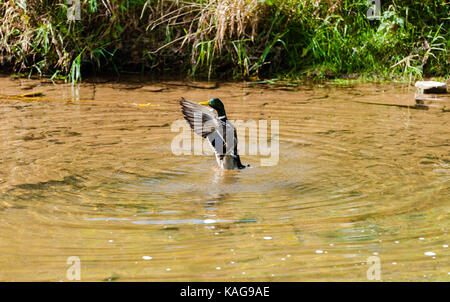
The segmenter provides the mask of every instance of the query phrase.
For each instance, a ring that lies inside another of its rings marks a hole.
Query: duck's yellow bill
[[[209,106],[209,101],[204,101],[206,102],[201,102],[198,104],[205,105]]]

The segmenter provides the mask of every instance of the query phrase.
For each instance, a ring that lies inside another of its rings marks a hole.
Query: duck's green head
[[[210,106],[212,108],[216,110],[219,116],[224,116],[226,115],[223,103],[221,101],[219,98],[212,98],[208,101],[199,103],[202,105]]]

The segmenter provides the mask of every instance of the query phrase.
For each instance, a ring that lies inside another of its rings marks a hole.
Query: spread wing
[[[185,119],[189,124],[195,133],[205,138],[206,137],[213,132],[218,128],[220,120],[218,120],[214,110],[208,108],[204,106],[187,100],[181,97],[180,104],[183,110],[181,110]]]
[[[214,110],[199,104],[187,100],[181,97],[180,103],[185,120],[187,121],[195,133],[205,138],[207,138],[217,155],[232,154],[237,156],[237,140],[236,131],[233,125],[227,120],[222,120],[217,117]]]

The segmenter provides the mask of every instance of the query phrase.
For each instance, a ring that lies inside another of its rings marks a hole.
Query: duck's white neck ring
[[[218,119],[223,119],[227,117],[225,116],[224,114],[223,116],[219,116]]]

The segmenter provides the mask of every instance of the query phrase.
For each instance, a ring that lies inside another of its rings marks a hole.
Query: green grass
[[[200,0],[136,0],[132,1],[114,0],[81,0],[81,20],[73,22],[67,20],[66,0],[29,0],[24,1],[0,1],[0,18],[4,21],[0,26],[0,71],[26,75],[36,75],[76,82],[90,75],[135,73],[149,75],[182,75],[199,78],[245,78],[255,80],[267,78],[290,79],[312,78],[316,79],[333,78],[397,79],[410,80],[426,77],[448,78],[450,70],[449,29],[450,4],[444,0],[424,0],[382,1],[380,20],[369,21],[366,15],[368,7],[366,0]]]

